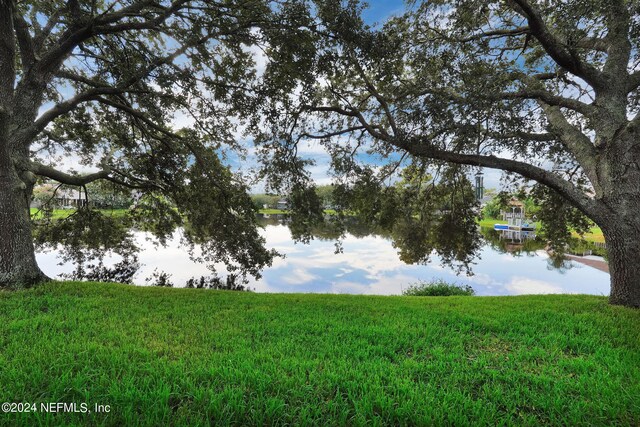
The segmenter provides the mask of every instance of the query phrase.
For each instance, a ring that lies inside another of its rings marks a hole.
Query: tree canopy
[[[548,235],[560,250],[575,226],[583,230],[586,216],[601,226],[607,240],[612,281],[612,302],[640,307],[640,269],[631,257],[640,250],[640,222],[637,214],[640,207],[640,152],[638,148],[640,84],[640,4],[632,1],[577,0],[561,1],[514,0],[508,1],[469,0],[412,2],[406,13],[387,21],[382,27],[371,27],[362,20],[361,5],[356,2],[317,1],[316,56],[313,81],[300,82],[301,93],[288,98],[291,107],[288,121],[282,121],[270,139],[287,140],[291,152],[304,139],[320,140],[333,157],[334,172],[343,179],[354,180],[373,173],[379,183],[387,180],[390,172],[409,164],[419,164],[463,170],[469,166],[501,169],[536,183],[536,193],[551,225]],[[377,153],[383,160],[370,162],[370,153]]]
[[[257,70],[252,50],[282,35],[270,29],[286,27],[297,10],[284,2],[252,1],[157,1],[141,0],[111,1],[27,1],[1,0],[0,5],[0,200],[3,209],[0,215],[0,285],[17,286],[42,279],[33,255],[28,209],[34,185],[44,180],[85,189],[84,196],[91,197],[86,185],[102,180],[135,192],[140,201],[145,229],[165,239],[177,226],[185,225],[184,239],[203,244],[206,259],[225,262],[229,268],[256,275],[262,267],[270,263],[274,253],[266,250],[256,228],[254,210],[244,180],[221,160],[232,151],[242,155],[240,118],[256,110]],[[48,224],[82,231],[93,215],[72,215],[68,220]],[[109,222],[93,221],[90,225],[94,228]]]

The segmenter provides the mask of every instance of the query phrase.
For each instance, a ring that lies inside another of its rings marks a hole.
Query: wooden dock
[[[583,264],[597,269],[604,272],[609,273],[609,269],[607,261],[582,257],[580,256],[566,254],[566,258]]]

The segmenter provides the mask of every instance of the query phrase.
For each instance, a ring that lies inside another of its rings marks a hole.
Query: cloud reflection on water
[[[471,285],[478,295],[513,295],[539,293],[582,293],[607,295],[609,291],[609,274],[573,262],[574,268],[560,271],[548,268],[548,257],[543,250],[515,256],[509,253],[501,253],[487,246],[482,249],[479,261],[472,267],[474,276],[457,275],[450,268],[442,267],[437,257],[433,256],[430,265],[406,265],[398,257],[397,251],[386,238],[373,235],[358,238],[348,234],[343,241],[343,252],[335,254],[335,242],[328,240],[314,240],[308,245],[293,243],[289,229],[284,225],[268,225],[262,232],[269,248],[274,248],[286,256],[275,260],[272,267],[265,270],[262,279],[250,282],[249,286],[259,292],[302,292],[376,294],[382,295],[399,294],[410,284],[420,280],[428,281],[437,278],[452,282]],[[139,256],[142,267],[134,279],[137,284],[145,284],[145,279],[156,270],[171,273],[171,280],[179,287],[191,277],[211,274],[206,266],[192,262],[184,249],[179,246],[177,234],[167,247],[157,247],[147,239],[145,233],[138,233],[138,243],[142,249]],[[37,254],[38,260],[44,272],[52,276],[71,271],[71,266],[58,266],[55,252]],[[224,267],[219,265],[219,273],[225,273]]]

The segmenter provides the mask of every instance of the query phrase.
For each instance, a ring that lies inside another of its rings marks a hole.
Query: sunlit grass
[[[276,209],[267,208],[269,209],[259,209],[259,213],[262,214],[286,214],[290,213],[286,210]]]
[[[584,240],[589,241],[602,243],[606,242],[602,231],[600,227],[596,226],[590,228],[589,232],[584,234],[582,237]],[[574,237],[581,237],[575,232],[572,233]]]
[[[180,289],[146,288],[108,284],[51,283],[32,290],[0,294],[0,400],[18,402],[86,402],[112,405],[110,414],[0,414],[0,425],[61,425],[365,425],[638,425],[640,421],[640,311],[608,305],[605,297],[575,295],[503,297],[392,297],[298,294],[264,294]]]

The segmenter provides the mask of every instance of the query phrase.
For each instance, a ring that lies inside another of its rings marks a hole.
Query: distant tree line
[[[262,193],[258,193],[250,195],[256,209],[276,209],[278,206],[278,202],[283,201],[288,201],[288,195],[282,195]],[[324,209],[331,209],[335,203],[333,198],[334,186],[332,185],[321,185],[315,187],[315,193],[319,199],[321,204]]]

